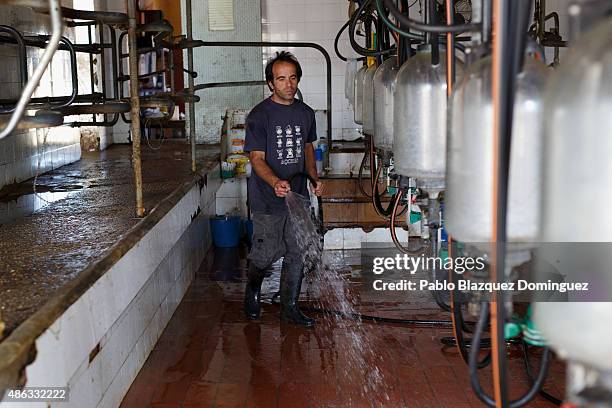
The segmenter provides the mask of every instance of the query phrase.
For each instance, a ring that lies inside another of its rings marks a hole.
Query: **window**
[[[209,31],[214,31],[235,30],[233,0],[208,0]]]

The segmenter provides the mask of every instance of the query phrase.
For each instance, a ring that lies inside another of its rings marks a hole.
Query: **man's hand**
[[[322,181],[321,180],[317,180],[314,184],[311,181],[311,191],[317,196],[321,196],[324,190],[324,185]]]
[[[274,187],[274,191],[277,196],[282,198],[286,196],[289,191],[291,191],[291,188],[289,182],[285,180],[279,180],[275,182]]]

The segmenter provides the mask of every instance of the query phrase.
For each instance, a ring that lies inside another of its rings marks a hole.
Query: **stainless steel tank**
[[[377,65],[370,65],[365,72],[363,79],[363,133],[369,135],[373,135],[374,131],[374,86],[373,81],[374,75],[377,69]]]
[[[610,132],[612,125],[612,19],[608,18],[577,42],[566,60],[554,74],[547,86],[545,102],[542,201],[542,241],[547,242],[565,242],[566,249],[577,248],[582,254],[590,253],[586,263],[566,262],[559,267],[575,265],[562,271],[568,278],[581,281],[587,276],[595,277],[596,285],[591,284],[588,295],[599,294],[599,299],[606,302],[541,302],[536,304],[534,316],[537,326],[556,352],[573,363],[605,372],[608,377],[612,376],[612,348],[610,344],[612,313],[612,274],[610,270],[612,239],[612,214],[609,209],[612,198],[612,139]],[[591,271],[589,262],[597,266]],[[542,280],[542,274],[538,271],[537,278]]]
[[[354,121],[356,124],[363,125],[363,81],[367,68],[368,67],[364,66],[359,69],[355,75],[354,86]]]
[[[446,221],[447,231],[457,240],[468,243],[484,243],[490,240],[492,232],[492,207],[493,149],[492,145],[493,115],[491,92],[491,57],[474,62],[457,86],[451,98],[448,141],[447,190],[445,197]],[[533,242],[537,240],[541,179],[541,148],[542,95],[547,73],[546,66],[530,57],[526,57],[524,71],[518,75],[514,114],[510,164],[507,229],[508,242]]]
[[[431,66],[431,52],[424,49],[406,61],[401,67],[397,75],[394,102],[394,138],[393,149],[395,169],[399,175],[416,178],[418,186],[431,193],[441,191],[444,187],[446,167],[446,140],[447,108],[446,81],[446,55],[441,51],[439,64]],[[461,65],[457,63],[457,78],[462,77]]]
[[[396,77],[399,70],[396,57],[391,57],[381,64],[375,73],[373,80],[374,85],[374,142],[376,147],[384,151],[391,151],[393,147],[393,120],[394,94]]]

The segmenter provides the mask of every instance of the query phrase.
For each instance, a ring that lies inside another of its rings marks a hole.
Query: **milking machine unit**
[[[555,48],[553,67],[560,65],[558,48],[567,45],[559,34],[558,14],[546,14],[545,0],[473,0],[473,20],[457,13],[453,0],[445,0],[446,22],[441,19],[440,1],[423,1],[424,21],[412,20],[405,0],[362,0],[351,24],[351,34],[358,19],[366,22],[376,16],[377,33],[381,33],[380,21],[396,37],[396,50],[384,43],[375,50],[357,49],[362,55],[379,57],[376,67],[364,65],[355,76],[355,118],[368,138],[371,176],[371,197],[379,215],[390,218],[390,231],[400,251],[415,253],[399,244],[394,227],[401,207],[412,222],[415,208],[421,209],[421,237],[429,240],[434,255],[440,255],[438,246],[444,228],[449,235],[451,258],[466,256],[483,258],[487,267],[459,279],[500,285],[522,279],[544,282],[552,271],[563,278],[592,273],[596,266],[609,265],[604,255],[612,251],[586,251],[596,255],[581,263],[558,247],[544,251],[538,243],[611,242],[612,220],[607,209],[612,198],[612,162],[609,158],[612,142],[606,133],[612,126],[612,45],[612,3],[605,0],[577,0],[569,8],[572,37],[579,39],[567,60],[553,73],[544,63],[543,47]],[[546,344],[569,362],[567,400],[581,407],[612,407],[612,348],[610,344],[612,312],[611,302],[540,302],[521,299],[501,291],[455,290],[451,292],[450,305],[436,299],[453,316],[454,341],[469,367],[473,389],[486,406],[515,408],[525,405],[538,393],[556,403],[560,401],[541,390],[551,354]],[[515,401],[508,398],[505,353],[514,343],[523,346],[528,366],[529,345],[542,346],[540,365],[528,391]],[[480,386],[477,370],[491,364],[494,374],[493,395],[487,395]],[[597,276],[598,289],[606,294],[612,293],[612,273]],[[378,187],[382,175],[392,199],[389,208],[382,207]],[[483,335],[490,325],[491,353],[479,362]],[[473,327],[462,319],[465,309],[479,320]],[[550,19],[555,23],[547,32],[545,26]],[[458,275],[450,271],[448,279],[458,279]],[[586,211],[595,219],[578,216]]]
[[[612,291],[612,275],[610,271],[610,243],[612,235],[612,217],[609,210],[609,204],[612,197],[612,139],[608,136],[612,123],[612,44],[612,3],[598,1],[579,1],[570,6],[572,50],[547,84],[544,120],[541,224],[541,240],[556,256],[551,258],[561,276],[579,281],[585,276],[596,274],[591,281],[596,287],[588,292],[600,294],[598,298],[577,299],[571,295],[566,302],[539,302],[534,304],[534,320],[549,344],[568,364],[566,394],[568,402],[580,407],[612,407],[612,352],[611,337],[612,305],[609,298]],[[597,220],[584,222],[572,215],[585,211],[596,216]],[[546,270],[536,270],[536,276],[546,279]]]
[[[529,0],[508,1],[496,0],[478,2],[479,23],[454,24],[453,1],[447,1],[447,25],[442,25],[436,13],[437,2],[425,2],[428,8],[424,22],[416,22],[400,12],[392,0],[377,0],[378,15],[387,25],[417,43],[416,54],[402,64],[395,78],[393,129],[393,163],[400,190],[393,207],[397,210],[402,203],[410,205],[415,202],[422,210],[422,237],[430,239],[434,256],[439,254],[437,246],[444,226],[454,241],[460,244],[462,256],[483,257],[489,267],[468,278],[475,281],[503,283],[515,278],[517,268],[527,263],[537,240],[540,217],[542,137],[541,128],[543,110],[542,93],[547,73],[541,53],[525,55],[532,4]],[[469,366],[473,386],[480,399],[489,406],[516,407],[524,405],[535,396],[543,383],[550,354],[545,348],[537,375],[529,391],[517,400],[510,401],[507,395],[505,368],[506,337],[518,336],[521,344],[545,344],[530,321],[513,322],[509,317],[513,312],[512,299],[506,296],[491,298],[478,290],[461,293],[455,289],[449,306],[438,300],[439,304],[452,312],[456,343]],[[486,395],[480,387],[476,370],[491,363],[496,374],[493,397]],[[465,324],[462,313],[467,298],[470,312],[481,316],[472,339],[471,353],[463,334],[474,330]],[[482,333],[490,318],[493,351],[483,361],[478,361]],[[468,48],[458,60],[454,55],[456,36],[468,36]],[[542,32],[544,13],[537,9],[535,34]],[[455,75],[459,83],[447,105],[447,92]],[[410,249],[401,247],[391,228],[395,244],[404,252],[413,253]],[[551,36],[534,35],[541,45]],[[395,226],[396,213],[392,210],[390,227]],[[398,26],[389,20],[385,11],[389,11]],[[424,36],[415,36],[414,31],[426,32]],[[463,60],[468,68],[463,76]],[[562,46],[556,40],[551,46]],[[380,141],[375,132],[375,144]],[[489,300],[493,313],[489,314]]]

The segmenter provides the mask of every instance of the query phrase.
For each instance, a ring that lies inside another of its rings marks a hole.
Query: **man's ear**
[[[274,86],[273,88],[273,83],[272,81],[268,81],[267,84],[270,91],[273,92]]]

